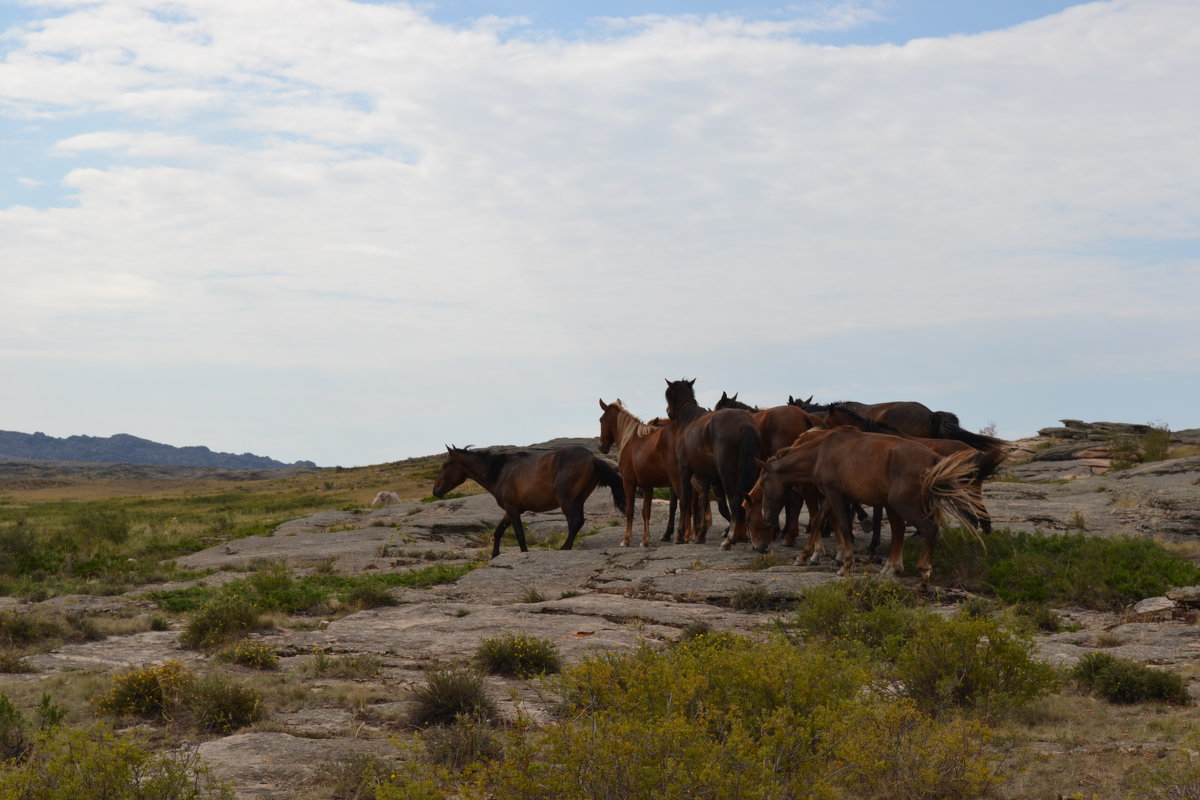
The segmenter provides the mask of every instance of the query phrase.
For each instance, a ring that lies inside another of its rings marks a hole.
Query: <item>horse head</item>
[[[681,408],[689,404],[696,405],[694,387],[695,379],[682,379],[677,381],[666,380],[667,386],[665,394],[667,403],[668,417],[674,419]]]
[[[432,492],[434,496],[440,499],[447,493],[464,482],[469,476],[463,464],[463,454],[468,453],[468,448],[457,448],[451,445],[447,445],[447,457],[435,481]]]
[[[778,533],[779,525],[778,520],[785,494],[777,478],[768,477],[768,469],[762,461],[758,460],[760,471],[758,479],[752,488],[744,497],[742,505],[746,512],[746,517],[749,529],[751,547],[757,552],[764,554],[770,552],[772,544]]]
[[[619,399],[611,404],[606,404],[601,398],[599,402],[603,412],[600,420],[600,452],[607,455],[616,441],[617,433],[617,419],[621,404]]]

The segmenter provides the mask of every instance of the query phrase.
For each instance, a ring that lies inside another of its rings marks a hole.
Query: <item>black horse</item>
[[[954,439],[965,443],[983,453],[1006,444],[1004,440],[963,429],[956,414],[946,411],[933,411],[928,407],[916,401],[900,401],[872,404],[847,401],[825,405],[812,403],[812,396],[806,400],[800,400],[789,396],[789,404],[798,406],[811,413],[823,415],[827,414],[832,406],[839,406],[880,425],[883,430],[892,430],[911,437],[938,439]]]
[[[520,550],[526,552],[527,548],[520,516],[525,511],[541,512],[561,508],[568,522],[568,536],[561,549],[569,550],[584,521],[584,503],[598,484],[611,488],[614,504],[624,513],[626,500],[622,479],[614,467],[582,447],[570,446],[535,452],[500,452],[447,446],[447,456],[433,488],[434,496],[440,498],[470,477],[491,494],[505,513],[495,530],[492,557],[499,555],[501,538],[511,522]]]
[[[694,380],[667,381],[666,399],[668,416],[677,426],[676,452],[680,477],[680,508],[692,509],[692,477],[715,481],[732,515],[731,527],[720,547],[727,550],[733,542],[748,541],[746,515],[741,500],[754,484],[758,475],[759,438],[753,422],[745,412],[733,409],[709,411],[700,407],[695,400]],[[682,521],[688,540],[703,541],[706,531],[696,532],[697,522],[692,515],[684,514]]]

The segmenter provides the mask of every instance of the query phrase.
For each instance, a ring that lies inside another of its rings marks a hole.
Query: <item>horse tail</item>
[[[613,502],[619,511],[625,513],[627,500],[625,493],[623,481],[617,469],[606,460],[593,456],[593,466],[600,484],[608,487],[612,492]]]
[[[1007,444],[1004,440],[994,437],[969,431],[961,427],[957,416],[950,412],[939,411],[933,413],[934,438],[943,438],[961,441],[982,452],[989,451]]]
[[[978,522],[987,513],[981,500],[970,490],[979,468],[980,454],[964,450],[944,458],[921,474],[921,494],[927,512],[941,528],[947,517],[953,519],[978,536]]]

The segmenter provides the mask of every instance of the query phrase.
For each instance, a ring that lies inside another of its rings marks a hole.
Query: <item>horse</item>
[[[831,517],[842,557],[841,576],[852,571],[854,555],[849,536],[849,503],[854,502],[886,507],[892,527],[891,554],[882,574],[891,575],[903,570],[903,541],[905,522],[914,525],[923,538],[923,548],[917,564],[923,589],[932,573],[932,556],[940,527],[948,516],[972,529],[981,509],[968,486],[982,456],[978,452],[966,451],[943,457],[915,441],[887,435],[866,433],[847,426],[815,430],[800,437],[795,444],[764,463],[758,480],[743,500],[751,523],[751,543],[757,552],[768,553],[775,533],[768,520],[775,519],[790,490],[818,490],[822,496],[822,513]],[[820,535],[813,535],[796,561],[803,564],[814,552]]]
[[[508,526],[512,525],[521,552],[528,552],[520,516],[525,511],[541,512],[562,508],[568,523],[568,535],[561,549],[569,551],[584,521],[584,503],[596,487],[601,484],[611,489],[614,505],[623,512],[627,504],[622,478],[612,465],[580,446],[569,446],[534,452],[504,452],[447,446],[447,457],[433,487],[434,496],[440,498],[469,478],[474,480],[492,495],[505,514],[494,531],[492,558],[499,556],[501,539]]]
[[[916,437],[909,435],[885,422],[879,422],[866,418],[845,404],[835,403],[828,407],[827,418],[829,425],[849,425],[865,432],[888,434],[916,441],[945,457],[965,450],[976,449],[966,442],[956,439]],[[983,511],[978,520],[978,526],[986,535],[992,531],[991,519],[982,503],[982,491],[983,481],[990,477],[1008,455],[1007,447],[1000,443],[988,449],[981,460],[979,469],[972,481],[972,489]],[[873,555],[880,541],[881,514],[877,507],[873,522],[872,538],[869,551]]]
[[[643,531],[641,546],[648,547],[650,534],[650,514],[653,488],[669,486],[672,492],[667,531],[661,540],[670,541],[673,531],[678,493],[674,485],[678,477],[675,454],[675,430],[673,424],[657,425],[643,422],[625,408],[619,399],[609,405],[600,398],[599,403],[603,412],[600,421],[600,453],[608,454],[615,443],[618,448],[618,470],[622,478],[625,495],[630,500],[625,510],[627,525],[621,546],[629,546],[631,542],[636,488],[642,488],[644,500],[642,511]]]
[[[790,397],[788,404],[761,409],[738,401],[738,392],[731,396],[723,391],[722,397],[715,405],[715,409],[734,408],[748,412],[760,438],[760,459],[765,460],[794,443],[797,437],[814,428],[824,427],[826,423],[824,419],[805,410]],[[791,546],[795,542],[798,532],[799,503],[792,502],[787,505],[787,522],[783,530],[785,544]],[[865,533],[870,533],[870,518],[861,506],[853,505],[853,510]],[[810,502],[805,502],[809,512],[809,534],[816,519],[817,506]]]
[[[972,432],[962,428],[958,416],[948,411],[933,411],[923,404],[913,401],[896,401],[872,404],[847,401],[825,405],[814,404],[811,397],[807,400],[798,400],[789,396],[789,404],[794,404],[813,414],[827,415],[833,405],[842,406],[874,422],[882,424],[912,437],[924,438],[952,439],[964,442],[982,452],[1007,444],[1002,439]]]
[[[745,513],[740,500],[757,479],[758,467],[756,461],[760,446],[757,431],[745,412],[733,409],[709,411],[696,404],[693,380],[667,381],[666,395],[668,416],[677,426],[676,451],[681,507],[687,511],[692,509],[692,476],[718,481],[732,517],[730,526],[720,548],[727,549],[735,542],[747,540]],[[706,529],[696,534],[697,521],[694,514],[685,513],[682,522],[690,535],[689,540],[704,541]]]

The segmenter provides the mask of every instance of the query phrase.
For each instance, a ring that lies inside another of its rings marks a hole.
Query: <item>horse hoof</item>
[[[896,569],[890,564],[885,564],[880,571],[880,576],[885,578],[889,578],[893,577],[896,573]]]
[[[630,542],[628,541],[622,541],[620,544],[621,547],[628,547],[630,546]]]
[[[718,548],[721,550],[730,550],[732,546],[732,542],[728,539],[724,539]]]
[[[820,562],[821,558],[819,555],[814,555],[808,558],[806,562],[808,566],[818,566]]]
[[[649,548],[649,542],[647,541],[643,541],[640,546],[643,548]]]

